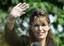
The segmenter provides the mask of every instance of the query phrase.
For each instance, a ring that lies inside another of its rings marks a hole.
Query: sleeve
[[[15,18],[13,16],[9,16],[8,15],[7,20],[5,27],[5,37],[7,42],[12,46],[21,46],[21,42],[18,36],[17,37],[15,30],[14,32],[15,22]]]
[[[25,35],[23,35],[20,37],[18,37],[17,33],[16,35],[15,27],[17,26],[15,22],[17,20],[12,16],[8,16],[7,18],[7,22],[5,26],[5,36],[6,40],[10,45],[11,46],[27,46],[29,43],[29,37]]]

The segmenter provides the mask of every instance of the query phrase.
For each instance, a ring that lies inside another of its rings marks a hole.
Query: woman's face
[[[48,23],[47,18],[42,16],[38,17],[35,16],[33,21],[32,24],[31,29],[35,37],[35,38],[39,39],[43,39],[47,37],[48,32],[50,29],[50,25]]]

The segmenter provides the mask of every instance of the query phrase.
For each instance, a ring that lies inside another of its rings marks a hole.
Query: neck
[[[46,44],[46,39],[44,39],[40,41],[39,42],[41,46],[45,46]]]
[[[42,40],[38,40],[32,43],[35,43],[35,45],[40,46],[45,46],[46,44],[46,39],[40,39]]]

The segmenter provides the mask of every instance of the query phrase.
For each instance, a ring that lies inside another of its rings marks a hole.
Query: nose
[[[40,32],[42,30],[42,26],[39,26],[38,30],[39,29]]]
[[[39,27],[38,29],[40,30],[37,31],[41,32],[45,32],[44,27],[40,26]]]

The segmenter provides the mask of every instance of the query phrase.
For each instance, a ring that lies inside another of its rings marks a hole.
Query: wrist
[[[10,16],[14,18],[17,18],[17,15],[10,13]]]
[[[10,15],[9,15],[7,19],[9,19],[7,20],[11,22],[15,21],[16,18],[14,16]]]

